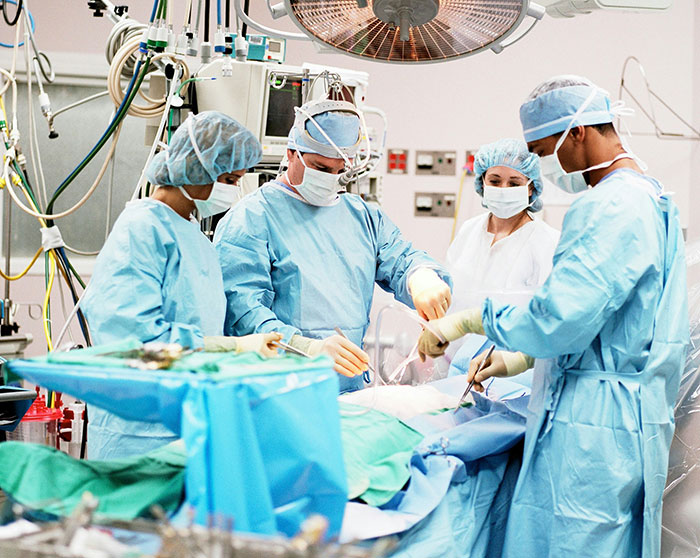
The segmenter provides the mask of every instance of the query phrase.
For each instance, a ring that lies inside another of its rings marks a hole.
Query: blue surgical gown
[[[610,173],[595,187],[573,203],[564,220],[561,239],[555,253],[551,275],[527,307],[504,306],[487,299],[482,312],[486,336],[510,350],[520,350],[540,359],[557,358],[542,376],[532,381],[542,385],[540,396],[532,395],[538,403],[528,422],[523,463],[508,520],[504,557],[658,557],[660,552],[661,512],[669,449],[674,429],[673,410],[689,335],[683,238],[676,206],[662,192],[658,182],[626,168]]]
[[[177,343],[193,348],[202,346],[204,335],[222,335],[226,304],[220,267],[213,245],[201,232],[197,224],[184,219],[167,205],[151,198],[129,203],[117,220],[95,264],[95,271],[82,304],[95,344],[115,342],[131,336],[145,342]],[[116,459],[144,453],[176,439],[172,432],[159,423],[129,421],[90,405],[89,415],[88,446],[90,459]]]
[[[375,282],[402,302],[413,307],[406,283],[410,272],[419,266],[432,268],[451,285],[448,273],[424,252],[413,248],[410,242],[404,240],[396,226],[377,208],[369,206],[358,195],[344,194],[336,205],[325,207],[312,206],[298,198],[278,182],[271,182],[242,200],[218,224],[214,240],[223,272],[227,303],[225,335],[242,335],[258,332],[280,331],[288,341],[295,333],[317,339],[335,335],[334,328],[338,327],[355,343],[360,346],[368,326]],[[341,392],[362,388],[362,378],[339,377]]]

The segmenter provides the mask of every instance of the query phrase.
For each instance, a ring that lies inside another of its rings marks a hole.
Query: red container
[[[52,409],[46,406],[45,397],[42,395],[37,397],[15,430],[7,433],[7,440],[20,441],[42,444],[56,448],[57,444],[58,421],[62,416],[61,410],[56,408]]]

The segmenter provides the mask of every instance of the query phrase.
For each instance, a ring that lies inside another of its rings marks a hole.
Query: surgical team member
[[[545,372],[540,411],[528,423],[523,462],[507,525],[504,556],[511,557],[659,557],[663,497],[669,449],[674,429],[674,406],[689,334],[683,240],[677,208],[656,180],[645,175],[623,145],[612,123],[617,114],[607,94],[582,77],[560,76],[541,84],[521,107],[520,116],[529,149],[542,157],[542,174],[567,192],[584,192],[566,214],[550,277],[527,306],[504,306],[487,299],[482,309],[470,310],[434,322],[448,342],[467,332],[483,332],[498,345],[539,358],[557,357],[556,366]],[[509,353],[495,353],[486,375],[502,375],[523,369]],[[423,334],[420,344],[423,352],[435,356],[443,350],[432,334]]]
[[[540,211],[543,205],[540,198],[543,187],[538,156],[529,152],[524,141],[516,139],[503,139],[480,147],[474,158],[475,189],[477,194],[483,198],[482,205],[488,209],[487,213],[469,219],[462,226],[447,252],[447,267],[453,281],[453,300],[450,313],[467,309],[481,303],[488,296],[496,295],[499,300],[510,302],[526,302],[546,279],[551,271],[553,254],[559,239],[559,232],[541,220],[533,218],[533,213]],[[453,363],[460,359],[456,354]]]
[[[339,175],[352,163],[362,139],[359,114],[353,104],[339,101],[315,101],[298,108],[288,141],[288,171],[243,199],[219,222],[214,239],[223,271],[225,290],[228,301],[225,332],[231,336],[278,330],[294,346],[312,355],[325,352],[333,357],[339,375],[341,392],[352,391],[363,386],[362,372],[367,370],[368,356],[360,347],[367,328],[375,283],[428,318],[441,317],[449,307],[451,297],[448,273],[424,252],[413,249],[380,209],[369,206],[357,195],[340,193]],[[338,326],[348,339],[333,333]]]
[[[169,147],[155,156],[147,170],[148,180],[158,187],[152,197],[130,202],[117,220],[96,262],[94,274],[82,304],[96,345],[114,342],[133,336],[144,342],[178,343],[191,348],[203,347],[210,350],[258,351],[268,356],[276,354],[267,344],[282,336],[275,334],[252,336],[235,339],[222,337],[226,304],[220,267],[213,245],[202,233],[192,214],[196,208],[201,218],[228,210],[237,195],[234,185],[261,157],[261,146],[255,137],[235,120],[221,113],[212,111],[192,116],[173,134]],[[144,453],[176,439],[173,433],[160,424],[126,420],[91,405],[89,427],[89,453],[91,459],[116,459]]]

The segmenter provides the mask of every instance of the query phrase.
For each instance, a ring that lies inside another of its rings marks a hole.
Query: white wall
[[[676,0],[674,8],[663,14],[598,13],[565,20],[546,17],[527,37],[498,56],[490,52],[448,63],[416,66],[390,65],[359,60],[341,55],[318,54],[310,42],[289,42],[287,63],[311,62],[369,71],[370,81],[367,103],[385,109],[389,119],[388,147],[411,149],[411,164],[417,149],[457,149],[459,165],[464,162],[464,151],[506,136],[521,137],[517,107],[538,83],[554,74],[575,73],[589,77],[616,97],[622,65],[627,55],[635,55],[643,64],[653,88],[680,113],[700,124],[700,105],[692,100],[700,97],[700,6],[693,0]],[[384,208],[409,239],[441,260],[449,244],[451,220],[413,217],[414,192],[419,190],[456,191],[459,176],[429,178],[412,175],[384,177]],[[700,176],[700,143],[662,142],[654,138],[633,138],[632,147],[649,165],[649,172],[664,182],[669,190],[675,191],[684,226],[691,224],[691,235],[700,239],[700,199],[691,186],[691,177]],[[32,7],[37,24],[37,42],[48,54],[63,52],[101,54],[110,25],[106,19],[93,19],[84,2],[63,2],[60,10],[51,2],[33,2]],[[40,302],[42,297],[41,279],[37,278],[14,285],[14,296],[21,302]],[[254,0],[252,15],[262,23],[295,31],[290,21],[273,21],[267,13],[264,0]],[[462,210],[462,220],[481,210],[469,182]],[[132,15],[143,22],[148,18],[150,1],[129,2]],[[22,319],[21,326],[40,337],[40,323]],[[651,131],[640,115],[629,123],[633,130]],[[551,207],[544,214],[554,223],[561,219],[561,211]],[[174,21],[179,28],[184,2],[178,2]],[[679,126],[662,114],[662,121],[674,132]],[[0,29],[0,40],[11,41],[6,26]],[[629,78],[639,97],[644,97],[636,79]],[[42,352],[40,338],[31,353]]]

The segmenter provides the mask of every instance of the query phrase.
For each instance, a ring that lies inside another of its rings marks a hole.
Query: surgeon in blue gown
[[[469,310],[434,322],[449,342],[468,332],[482,332],[498,345],[518,354],[496,352],[476,379],[477,387],[488,377],[515,374],[530,366],[531,358],[556,358],[556,365],[536,369],[533,384],[541,384],[527,429],[524,456],[507,526],[504,557],[658,557],[660,553],[661,513],[670,443],[674,432],[674,408],[689,335],[683,238],[677,209],[659,182],[644,173],[622,143],[612,123],[618,114],[607,94],[585,79],[575,76],[558,76],[537,87],[519,111],[529,149],[540,156],[543,175],[563,190],[582,193],[567,212],[549,278],[527,306],[498,305],[487,298],[482,308]],[[433,357],[445,349],[432,334],[423,333],[419,350]],[[469,376],[473,376],[481,356],[472,365]]]
[[[375,283],[427,318],[437,318],[444,315],[451,301],[450,280],[446,270],[422,251],[414,249],[380,209],[368,205],[357,195],[340,193],[339,176],[354,163],[362,139],[358,110],[350,103],[338,101],[314,101],[296,109],[296,118],[288,139],[288,171],[241,201],[219,222],[214,240],[223,271],[226,295],[228,300],[225,331],[228,335],[242,335],[258,332],[279,331],[294,346],[312,355],[324,352],[333,357],[342,392],[363,387],[362,373],[368,369],[368,355],[360,348],[368,325]],[[335,327],[340,328],[348,340],[336,334]]]
[[[237,198],[236,183],[261,158],[261,146],[255,137],[235,120],[221,113],[210,111],[189,118],[173,135],[168,149],[157,154],[147,169],[147,176],[156,189],[151,197],[130,202],[115,223],[114,227],[97,259],[93,276],[82,303],[95,344],[105,344],[133,336],[144,342],[177,343],[190,348],[241,351],[256,350],[268,356],[276,354],[267,344],[282,336],[277,334],[232,338],[222,337],[226,304],[221,272],[214,247],[202,233],[192,214],[196,210],[201,218],[228,210]],[[126,420],[91,405],[89,411],[88,447],[90,459],[117,459],[145,453],[176,439],[173,433],[160,424]]]

